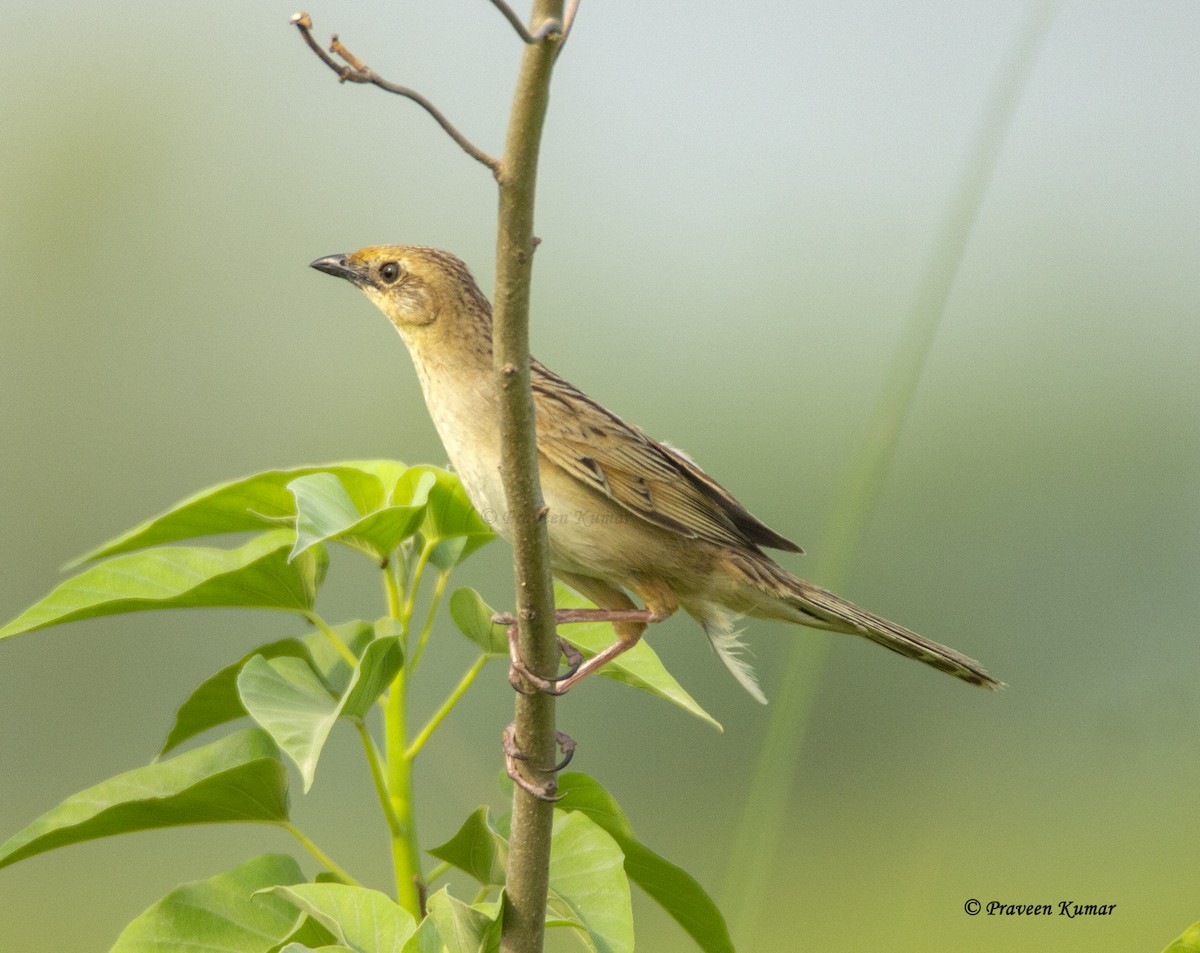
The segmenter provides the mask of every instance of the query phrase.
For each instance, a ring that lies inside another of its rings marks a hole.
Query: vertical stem
[[[558,652],[554,638],[553,599],[548,542],[538,470],[528,346],[528,319],[534,238],[534,202],[539,144],[548,103],[551,71],[561,37],[556,35],[525,47],[513,99],[504,153],[498,173],[499,199],[494,326],[494,363],[500,403],[503,481],[514,546],[514,568],[522,656],[533,671],[549,675],[556,669]],[[553,807],[515,786],[501,947],[502,953],[538,953],[543,945]],[[540,693],[516,696],[516,742],[533,765],[552,765],[555,753],[555,713],[553,697]],[[563,0],[533,0],[532,33],[547,19],[563,20]],[[544,783],[545,777],[530,776],[535,783]]]
[[[404,756],[407,746],[406,711],[407,679],[411,668],[406,663],[390,687],[384,707],[386,762],[385,782],[387,802],[385,812],[389,819],[397,902],[419,920],[422,916],[419,886],[421,879],[420,857],[415,824],[414,796],[412,778],[412,762]],[[390,616],[407,628],[412,607],[412,600],[403,600],[396,574],[390,565],[382,568]],[[420,578],[413,578],[411,585],[415,590]]]
[[[397,902],[419,920],[421,916],[418,882],[422,879],[416,832],[412,778],[412,763],[403,756],[407,746],[405,720],[406,670],[404,668],[391,687],[385,710],[385,736],[387,752],[387,792],[392,812],[399,826],[391,835]]]
[[[1008,57],[997,74],[959,180],[924,271],[860,450],[834,507],[815,579],[835,588],[847,574],[894,454],[967,244],[1003,144],[1041,44],[1061,0],[1041,0],[1032,7]],[[828,640],[797,639],[788,660],[753,777],[727,869],[726,904],[740,947],[758,948],[757,926],[774,901],[768,886],[778,874],[775,866],[788,812],[789,796],[801,757],[803,738],[828,654]]]

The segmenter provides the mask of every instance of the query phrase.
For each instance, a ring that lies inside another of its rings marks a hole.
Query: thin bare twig
[[[338,75],[339,81],[374,85],[384,90],[411,100],[423,108],[459,146],[464,152],[491,170],[494,176],[499,176],[500,162],[474,145],[426,98],[415,90],[392,83],[379,75],[350,52],[338,39],[337,34],[333,36],[330,50],[345,60],[345,65],[339,63],[317,43],[312,34],[312,21],[307,13],[296,13],[289,21],[297,27],[306,43],[322,62]]]
[[[555,34],[565,34],[564,26],[556,19],[546,19],[535,33],[531,33],[520,18],[504,0],[489,0],[499,10],[526,44],[536,44]]]
[[[567,8],[564,14],[564,24],[562,34],[562,39],[559,44],[559,53],[568,38],[574,22],[579,5],[580,0],[569,0]]]

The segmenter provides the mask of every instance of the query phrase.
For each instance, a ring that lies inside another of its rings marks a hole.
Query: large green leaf
[[[257,655],[245,663],[237,677],[238,692],[245,709],[272,737],[278,745],[296,764],[302,776],[305,793],[311,788],[317,763],[330,731],[339,717],[361,718],[400,670],[403,660],[398,637],[392,636],[369,643],[344,694],[340,698],[332,695],[307,661],[301,658],[283,656],[270,659]]]
[[[282,639],[262,646],[215,673],[199,685],[177,711],[175,721],[159,753],[160,758],[184,742],[209,729],[248,716],[237,690],[237,677],[243,666],[252,658],[259,656],[268,659],[286,656],[305,659],[309,657],[307,646],[299,639]]]
[[[449,601],[450,615],[460,632],[473,641],[487,654],[508,657],[508,645],[505,627],[491,621],[495,611],[486,604],[478,592],[470,588],[460,588],[453,593]]]
[[[232,550],[209,547],[167,547],[122,555],[87,569],[56,587],[51,593],[0,630],[2,638],[66,622],[113,614],[160,609],[203,607],[252,607],[302,611],[312,609],[320,573],[315,552],[306,554],[308,559],[289,564],[287,557],[293,534],[288,530],[275,530],[260,535]]]
[[[706,953],[733,953],[734,948],[724,918],[711,898],[690,874],[666,860],[640,842],[619,805],[599,783],[585,774],[566,773],[560,776],[558,792],[562,796],[556,807],[566,811],[583,813],[612,837],[624,853],[624,867],[627,875],[671,915]]]
[[[413,486],[411,495],[404,505],[388,505],[382,482],[374,475],[360,471],[344,473],[318,472],[297,478],[287,485],[295,500],[297,537],[292,553],[293,559],[309,548],[325,541],[339,541],[364,553],[382,564],[399,544],[417,532],[424,520],[428,493],[436,481],[432,474],[422,474]]]
[[[386,460],[343,461],[326,465],[267,471],[206,489],[179,502],[166,511],[80,557],[75,564],[138,549],[181,540],[231,532],[257,531],[276,526],[282,520],[290,520],[295,514],[294,499],[286,487],[294,478],[317,472],[340,474],[365,473],[378,478],[389,496],[406,467],[399,462]]]
[[[213,877],[179,886],[128,924],[109,953],[194,953],[201,949],[206,953],[264,953],[293,933],[301,916],[292,904],[271,895],[255,896],[256,891],[282,884],[290,885],[303,881],[304,877],[296,861],[286,855],[263,855]]]
[[[598,953],[632,953],[634,946],[633,919],[629,884],[623,866],[623,855],[615,840],[582,812],[563,813],[556,810],[552,836],[549,879],[550,887],[586,930],[591,944]]]
[[[431,548],[430,560],[437,568],[446,571],[459,564],[480,547],[495,538],[495,533],[474,508],[456,475],[446,470],[429,466],[415,466],[407,470],[398,481],[393,495],[394,502],[402,503],[413,493],[425,475],[432,474],[436,481],[429,490],[425,517],[420,530],[424,543]]]
[[[288,817],[286,772],[277,748],[262,729],[246,729],[174,758],[125,772],[68,798],[0,845],[0,867],[60,847],[112,835],[164,827],[223,822],[284,822]]]
[[[333,934],[337,943],[358,953],[401,953],[405,943],[416,931],[416,923],[411,915],[385,894],[363,887],[340,884],[320,883],[277,887],[273,892],[315,919]]]
[[[435,922],[441,941],[448,953],[492,953],[499,949],[501,926],[500,918],[492,916],[451,896],[447,888],[443,888],[428,899],[428,914]]]
[[[175,722],[159,754],[163,756],[185,741],[207,730],[248,715],[237,690],[237,677],[243,666],[253,657],[260,655],[267,659],[286,656],[309,660],[330,692],[340,695],[345,691],[353,672],[342,657],[330,644],[327,635],[320,631],[312,631],[298,639],[285,639],[263,645],[215,673],[199,685],[177,711]],[[334,631],[356,655],[360,655],[364,645],[374,637],[373,623],[357,620],[334,626]]]
[[[483,806],[474,811],[450,840],[428,851],[432,856],[447,862],[471,875],[484,886],[498,886],[504,884],[508,853],[508,842],[494,827],[487,807]]]
[[[1168,946],[1162,953],[1200,953],[1200,921],[1197,921],[1185,930],[1182,935]]]

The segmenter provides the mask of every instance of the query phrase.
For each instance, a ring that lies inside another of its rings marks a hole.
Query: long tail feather
[[[773,575],[785,591],[781,594],[788,605],[804,615],[803,624],[863,636],[899,654],[922,662],[974,685],[990,688],[1000,688],[1003,684],[986,672],[978,662],[955,651],[859,607],[854,604],[788,573],[772,563]]]

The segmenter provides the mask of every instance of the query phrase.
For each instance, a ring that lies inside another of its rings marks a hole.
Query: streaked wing
[[[638,428],[625,422],[534,360],[531,369],[540,451],[552,464],[600,492],[642,519],[688,538],[741,547],[763,546],[801,553],[800,547],[778,534],[754,517],[729,493],[679,451],[650,439]]]

